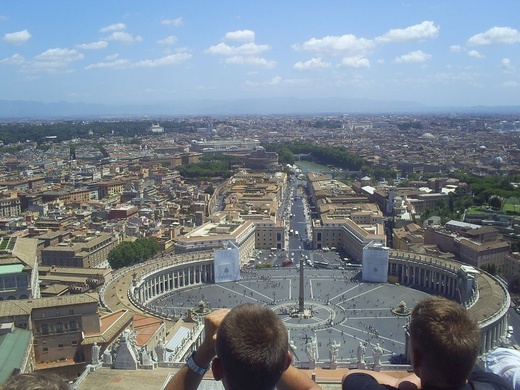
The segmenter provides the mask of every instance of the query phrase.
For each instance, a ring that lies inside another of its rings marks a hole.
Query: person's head
[[[429,377],[434,377],[441,382],[450,383],[456,386],[465,383],[474,365],[479,352],[480,344],[480,332],[476,322],[470,318],[465,308],[457,303],[441,297],[430,296],[420,301],[412,311],[409,327],[412,352],[412,364],[416,374],[421,378],[421,373],[428,372]]]
[[[215,346],[217,355],[213,363],[213,372],[216,380],[222,379],[225,386],[228,390],[249,389],[273,389],[283,373],[291,363],[291,356],[288,350],[288,336],[287,331],[283,323],[273,311],[263,306],[247,304],[234,307],[226,316],[218,329]]]
[[[68,390],[68,384],[55,374],[47,373],[31,372],[33,373],[20,374],[9,378],[0,389],[4,390]]]

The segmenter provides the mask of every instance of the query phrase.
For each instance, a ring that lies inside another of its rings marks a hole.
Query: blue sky
[[[0,2],[0,99],[16,99],[46,102],[66,101],[107,103],[111,104],[164,102],[181,99],[225,99],[289,97],[309,98],[332,97],[416,101],[430,106],[520,105],[520,1],[449,0],[395,1],[304,0],[290,1],[163,1],[101,0],[75,1],[8,0]]]

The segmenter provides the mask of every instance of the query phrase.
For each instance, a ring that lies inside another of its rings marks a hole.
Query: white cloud
[[[520,42],[520,32],[514,28],[506,27],[493,27],[485,32],[477,34],[469,38],[467,42],[469,46],[470,45],[478,46],[485,45],[512,44]]]
[[[397,63],[419,63],[424,62],[430,59],[432,56],[420,50],[408,53],[396,58],[395,61]]]
[[[366,58],[360,55],[356,56],[348,57],[343,58],[341,62],[341,66],[349,67],[354,68],[366,68],[370,67],[370,61]]]
[[[462,51],[462,47],[459,45],[451,45],[453,46],[449,46],[451,47],[449,48],[451,52],[460,52]]]
[[[515,68],[511,63],[510,59],[508,58],[503,58],[501,61],[501,67],[503,71],[508,72],[514,72]]]
[[[255,32],[251,30],[239,30],[237,31],[225,33],[224,40],[241,42],[253,42],[255,39]]]
[[[105,57],[105,60],[108,61],[113,61],[118,58],[119,58],[119,54],[118,53],[114,53],[114,54],[109,55]]]
[[[267,68],[274,68],[278,64],[274,61],[267,60],[261,57],[251,56],[233,56],[226,59],[225,62],[230,64],[251,65],[259,66]]]
[[[0,64],[13,65],[22,65],[26,62],[23,56],[22,56],[17,53],[10,57],[0,60]]]
[[[172,45],[176,43],[177,41],[177,37],[172,35],[167,37],[166,37],[157,41],[158,44],[165,45]]]
[[[83,44],[79,44],[75,46],[80,49],[91,50],[97,50],[106,48],[108,45],[107,41],[101,40],[100,41]]]
[[[304,79],[285,79],[280,76],[276,76],[268,80],[257,82],[250,81],[246,81],[240,85],[244,89],[250,90],[254,90],[265,89],[271,87],[275,87],[283,85],[284,86],[295,87],[308,86],[309,84],[308,80]]]
[[[471,50],[467,52],[468,56],[475,58],[484,58],[484,56],[476,50]]]
[[[127,43],[141,42],[143,40],[141,36],[135,36],[132,34],[127,32],[121,31],[116,31],[104,39],[111,41],[117,41]]]
[[[135,63],[134,66],[137,67],[156,67],[173,65],[177,65],[186,62],[193,56],[189,53],[177,53],[170,55],[152,60],[143,60]]]
[[[127,68],[131,62],[127,59],[119,59],[119,60],[104,62],[97,63],[89,65],[84,68],[87,70],[93,69],[112,68],[120,69],[123,68]]]
[[[374,47],[374,42],[371,40],[363,38],[358,38],[354,35],[350,34],[339,36],[328,36],[321,38],[312,38],[300,45],[293,45],[293,49],[308,51],[330,55],[361,54],[365,53]]]
[[[502,83],[502,87],[503,86],[507,88],[520,88],[520,82],[514,81],[509,81]]]
[[[127,59],[118,59],[119,55],[118,54],[114,54],[105,58],[105,61],[88,65],[84,68],[88,70],[95,69],[122,69],[135,67],[142,68],[148,67],[149,68],[165,66],[176,65],[183,63],[191,59],[192,55],[189,53],[184,52],[182,53],[178,53],[151,60],[143,60],[133,63]]]
[[[126,30],[126,25],[123,23],[118,23],[110,25],[101,28],[100,31],[101,32],[121,31]]]
[[[282,81],[282,77],[280,76],[276,76],[269,80],[268,83],[270,85],[280,85]]]
[[[216,45],[212,46],[206,50],[207,53],[215,55],[235,56],[244,55],[249,55],[253,56],[263,52],[269,49],[269,45],[258,45],[254,42],[250,42],[239,46],[231,46],[224,43],[220,43]]]
[[[47,62],[54,62],[58,61],[68,63],[82,59],[84,55],[73,49],[57,48],[52,48],[54,49],[49,49],[41,53],[34,58],[38,61]]]
[[[37,55],[32,62],[26,62],[23,66],[23,71],[32,72],[46,72],[50,73],[63,72],[68,72],[67,66],[71,63],[85,58],[83,54],[73,49],[59,48],[52,48],[54,49],[49,49]]]
[[[331,67],[331,64],[325,61],[323,61],[321,57],[317,57],[319,58],[313,58],[305,62],[298,62],[293,65],[293,69],[300,71],[315,70],[329,68]]]
[[[392,29],[383,35],[375,38],[376,43],[396,43],[414,41],[423,41],[427,39],[433,39],[437,37],[439,33],[439,27],[434,25],[433,21],[423,21],[422,23],[415,25],[402,29]]]
[[[11,33],[6,33],[3,38],[3,40],[9,43],[17,45],[21,45],[28,41],[31,37],[32,36],[29,31],[25,29],[25,30],[20,31]]]
[[[177,17],[179,18],[171,19],[167,19],[165,18],[161,19],[161,23],[164,25],[172,25],[175,27],[179,27],[183,26],[184,22],[182,17]]]
[[[3,21],[7,20],[7,17],[4,15],[0,15],[0,22]]]

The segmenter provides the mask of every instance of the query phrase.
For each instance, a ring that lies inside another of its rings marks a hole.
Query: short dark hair
[[[68,390],[68,383],[63,380],[62,378],[55,374],[48,373],[31,372],[10,377],[3,385],[0,389],[5,390]]]
[[[228,386],[232,390],[247,388],[261,390],[273,389],[287,367],[288,345],[288,336],[287,331],[283,323],[273,311],[264,306],[249,304],[245,304],[233,308],[222,321],[217,334],[216,343],[216,353],[221,362]]]
[[[465,308],[459,304],[442,297],[430,296],[420,301],[413,309],[409,326],[412,347],[420,351],[424,364],[435,370],[437,374],[455,385],[465,383],[474,365],[480,349],[480,331],[476,322],[469,315]]]

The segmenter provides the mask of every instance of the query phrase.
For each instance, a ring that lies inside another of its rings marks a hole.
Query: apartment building
[[[67,242],[63,242],[57,245],[45,247],[41,251],[41,264],[47,266],[69,267],[90,268],[94,268],[100,266],[106,261],[108,254],[119,242],[119,238],[112,234],[108,233],[90,234],[92,235],[79,236],[74,239]]]
[[[386,245],[386,237],[384,233],[383,225],[379,223],[368,225],[359,225],[350,219],[333,219],[325,217],[320,220],[313,221],[313,242],[316,249],[329,248],[335,247],[345,249],[346,251],[353,260],[361,262],[363,258],[363,248],[372,243],[377,244]]]
[[[219,213],[212,216],[212,220],[202,225],[179,237],[174,246],[174,251],[179,254],[200,251],[220,249],[230,242],[234,244],[239,250],[241,263],[247,262],[255,249],[255,225],[254,221],[241,219],[236,213]],[[218,220],[219,216],[222,219]]]
[[[485,266],[493,266],[503,271],[506,257],[510,249],[509,245],[506,241],[501,240],[497,230],[492,227],[479,227],[473,229],[450,223],[448,229],[436,225],[427,227],[424,236],[424,245],[436,245],[443,252],[448,252],[452,253],[461,261],[478,268]],[[454,226],[458,226],[459,229],[454,230]]]
[[[59,297],[0,302],[0,323],[14,323],[16,327],[32,330],[34,338],[34,351],[36,364],[46,362],[65,360],[84,361],[84,353],[81,344],[85,333],[100,333],[100,322],[98,310],[98,294],[86,294],[70,295]]]
[[[254,220],[255,228],[255,249],[283,249],[285,246],[285,233],[284,235],[285,227],[283,221],[277,220],[279,221],[268,219],[260,219]]]
[[[38,273],[37,250],[38,240],[30,238],[14,237],[2,237],[0,240],[0,301],[5,300],[26,299],[40,296],[38,280]]]
[[[18,195],[17,191],[4,191],[0,193],[0,218],[2,218],[14,216],[18,216],[21,212],[21,201]]]

